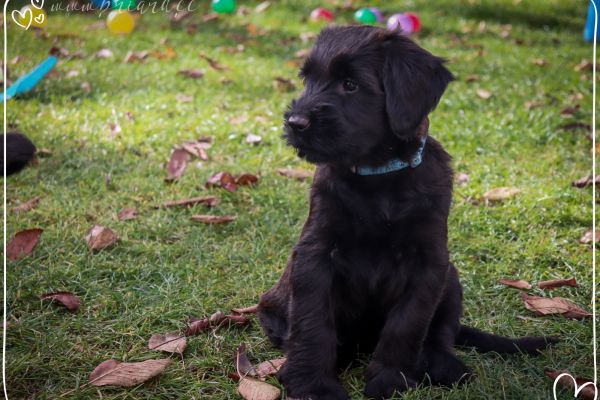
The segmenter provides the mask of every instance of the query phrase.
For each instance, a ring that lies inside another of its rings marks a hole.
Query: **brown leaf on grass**
[[[455,182],[460,185],[463,185],[469,182],[470,180],[470,176],[466,173],[459,173],[455,178]]]
[[[203,53],[202,52],[199,56],[207,62],[210,66],[213,69],[220,72],[228,70],[228,68],[218,63],[218,61],[210,57],[209,57]]]
[[[469,83],[479,81],[479,77],[476,75],[469,75],[465,78],[465,82]]]
[[[297,59],[298,58],[302,59],[307,57],[310,53],[310,48],[305,48],[297,51],[294,55]]]
[[[592,174],[581,178],[572,182],[572,186],[579,188],[584,188],[592,185],[594,181]],[[600,185],[600,175],[597,175],[595,181],[596,185]]]
[[[42,300],[50,300],[55,301],[61,304],[69,310],[72,311],[76,311],[80,307],[81,303],[80,298],[72,293],[62,291],[64,292],[56,292],[43,294],[40,296]]]
[[[600,231],[596,229],[595,236],[593,230],[587,230],[582,236],[579,241],[582,243],[586,244],[591,243],[594,241],[594,235],[595,237],[595,242],[596,242],[600,241]]]
[[[576,287],[577,287],[577,283],[575,278],[572,278],[568,279],[561,279],[541,281],[536,285],[541,289],[548,290],[550,290],[565,286]]]
[[[281,391],[276,387],[265,382],[247,378],[241,378],[238,387],[238,391],[241,396],[246,400],[278,400],[281,396]]]
[[[248,121],[248,117],[246,114],[243,114],[230,118],[229,122],[232,124],[237,125],[244,123]]]
[[[220,201],[218,197],[214,196],[201,196],[197,197],[190,198],[177,200],[167,201],[155,208],[167,208],[181,206],[192,206],[198,204],[202,204],[208,207],[213,207],[219,204]]]
[[[170,353],[182,354],[186,347],[187,343],[186,337],[178,333],[168,333],[166,334],[153,334],[149,340],[148,349],[155,350]]]
[[[245,140],[246,143],[249,144],[253,145],[257,145],[262,141],[262,137],[254,134],[248,134]]]
[[[490,91],[483,89],[477,89],[477,91],[476,92],[479,97],[483,99],[489,99],[491,96],[492,98],[492,93]]]
[[[524,280],[516,280],[506,279],[504,278],[499,280],[499,283],[511,287],[524,290],[528,290],[532,288],[532,285],[528,282]]]
[[[136,208],[122,208],[124,209],[120,210],[117,216],[120,221],[124,221],[134,219],[138,216],[138,212]]]
[[[575,130],[580,129],[588,131],[591,131],[592,128],[590,124],[588,124],[580,122],[575,122],[566,124],[560,126],[561,129],[569,131],[570,130]]]
[[[259,378],[263,378],[275,375],[281,368],[286,362],[286,358],[279,358],[271,360],[265,361],[260,363],[254,367]]]
[[[169,161],[167,165],[167,177],[164,179],[167,181],[174,181],[181,177],[185,171],[187,167],[189,159],[189,155],[188,152],[182,149],[175,149],[172,153]]]
[[[185,331],[185,336],[192,336],[200,334],[210,329],[211,328],[211,324],[208,318],[198,319],[192,320],[188,326]]]
[[[258,305],[256,304],[248,307],[238,308],[233,308],[231,311],[236,314],[253,314],[257,313]]]
[[[239,376],[243,378],[249,375],[256,376],[257,372],[252,364],[247,357],[246,352],[245,345],[241,344],[236,351],[236,371],[238,372]]]
[[[92,87],[90,83],[86,81],[85,81],[80,84],[80,88],[87,93],[90,93],[92,91]]]
[[[178,71],[178,74],[189,78],[196,79],[202,78],[205,74],[204,70],[198,69],[183,69]]]
[[[85,239],[88,245],[91,250],[100,250],[108,247],[116,243],[119,239],[117,235],[110,229],[100,225],[95,225],[86,236]]]
[[[181,22],[185,19],[189,17],[194,14],[190,11],[188,10],[184,10],[182,11],[178,11],[174,13],[169,15],[169,21],[170,21],[176,24]]]
[[[565,318],[580,319],[592,316],[592,314],[570,301],[560,297],[548,298],[528,295],[525,293],[521,293],[521,296],[527,309],[541,316],[545,315],[562,314]]]
[[[114,123],[109,123],[110,135],[108,135],[112,138],[114,138],[118,136],[122,131],[121,127],[120,126],[117,122],[112,122]]]
[[[544,103],[540,101],[536,101],[534,100],[532,101],[526,101],[524,104],[526,110],[529,110],[534,108],[538,108],[544,106]]]
[[[107,48],[104,48],[95,53],[95,57],[99,59],[105,59],[112,58],[113,56],[113,51]]]
[[[488,191],[483,195],[483,199],[487,201],[501,201],[512,197],[521,192],[521,190],[517,188],[511,187],[498,187]]]
[[[574,106],[568,106],[561,109],[560,114],[562,116],[572,116],[577,113],[577,112],[580,108],[580,105],[578,104]]]
[[[43,230],[39,228],[33,228],[17,232],[8,244],[6,248],[6,255],[8,260],[14,261],[30,254],[39,242]]]
[[[566,388],[574,389],[574,395],[583,400],[596,400],[597,393],[600,393],[600,387],[594,388],[594,383],[592,380],[585,378],[574,377],[566,370],[553,370],[546,368],[544,371],[545,375],[554,381],[563,374],[569,374],[570,376],[563,375],[558,381],[559,384]]]
[[[593,69],[593,62],[590,60],[586,59],[582,59],[581,62],[574,67],[574,70],[578,72],[583,71],[592,71]]]
[[[533,65],[540,66],[546,66],[548,63],[548,61],[544,59],[540,58],[534,58],[536,59],[532,59],[531,62]]]
[[[126,55],[124,59],[124,63],[142,62],[143,61],[148,57],[149,53],[150,52],[143,50],[145,51],[129,51]]]
[[[98,365],[91,374],[89,378],[89,384],[96,386],[108,386],[106,385],[125,387],[130,387],[138,385],[162,373],[170,364],[172,360],[166,359],[161,360],[149,360],[141,362],[127,363],[122,363],[115,360],[107,360]]]
[[[244,173],[239,175],[236,177],[236,184],[239,186],[252,186],[258,183],[259,179],[256,175],[248,173]]]
[[[177,55],[173,47],[168,47],[163,50],[156,49],[151,52],[151,56],[159,60],[169,60],[175,58]]]
[[[191,155],[205,161],[209,159],[208,158],[207,150],[212,146],[211,142],[206,140],[206,138],[201,138],[196,141],[188,141],[180,146]]]
[[[177,93],[175,97],[176,101],[180,103],[189,103],[193,102],[193,96],[184,94],[185,93]]]
[[[210,22],[219,19],[219,14],[215,12],[211,12],[211,13],[206,14],[202,17],[202,21],[206,23],[206,22]]]
[[[232,222],[236,220],[237,216],[226,216],[204,215],[192,215],[191,218],[192,221],[199,222],[212,225],[217,224],[224,224]]]
[[[284,78],[285,77],[276,77],[273,81],[273,85],[276,90],[287,92],[290,92],[296,89],[296,86],[292,80]]]
[[[281,169],[277,169],[277,173],[283,176],[295,179],[301,181],[303,181],[309,179],[313,177],[314,173],[311,171],[301,169],[279,168]]]
[[[237,189],[237,185],[234,177],[230,173],[226,172],[219,172],[210,177],[206,183],[206,187],[221,187],[231,192],[235,192]]]
[[[255,7],[255,12],[257,13],[261,13],[265,11],[271,4],[270,1],[264,1],[260,3]]]
[[[35,197],[31,199],[22,203],[14,208],[13,211],[17,213],[30,211],[38,205],[40,201],[40,197]]]
[[[185,335],[191,336],[200,334],[212,328],[219,328],[225,326],[243,327],[249,325],[251,320],[243,315],[233,315],[235,314],[226,315],[219,311],[207,318],[192,319],[185,331]]]

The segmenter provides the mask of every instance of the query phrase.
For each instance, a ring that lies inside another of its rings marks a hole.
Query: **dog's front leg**
[[[344,389],[336,379],[336,357],[337,337],[330,295],[333,275],[329,248],[324,242],[315,241],[306,244],[302,241],[296,246],[291,273],[290,331],[287,343],[287,362],[278,376],[286,388],[288,397],[317,400],[340,400],[348,398]]]
[[[447,252],[444,248],[440,249],[432,248],[422,249],[423,259],[419,266],[410,271],[411,277],[409,284],[410,292],[389,311],[372,359],[365,372],[366,380],[365,394],[370,398],[378,399],[388,399],[396,392],[402,392],[417,385],[416,374],[419,364],[423,346],[429,327],[443,291],[448,271]]]

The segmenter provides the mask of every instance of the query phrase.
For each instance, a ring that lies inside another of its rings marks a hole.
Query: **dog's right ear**
[[[435,107],[438,103],[447,86],[455,78],[444,66],[445,60],[435,56],[423,49],[411,40],[397,32],[386,33],[383,39],[384,61],[382,72],[382,84],[385,95],[386,109],[390,127],[394,134],[402,138],[408,138],[415,134],[417,128],[422,121]]]

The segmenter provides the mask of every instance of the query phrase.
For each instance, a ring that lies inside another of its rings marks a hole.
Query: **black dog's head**
[[[443,65],[444,60],[434,56],[401,34],[370,26],[330,27],[322,31],[300,72],[305,84],[305,90],[291,105],[285,116],[285,134],[288,144],[296,148],[300,156],[313,163],[337,163],[351,165],[369,158],[378,149],[384,147],[388,148],[415,138],[418,126],[435,107],[453,76]]]

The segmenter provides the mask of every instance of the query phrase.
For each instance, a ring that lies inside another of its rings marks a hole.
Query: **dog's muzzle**
[[[299,114],[292,114],[286,121],[287,125],[295,131],[300,132],[306,130],[310,125],[310,119],[306,116]]]

